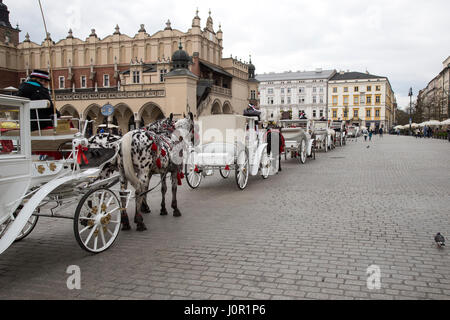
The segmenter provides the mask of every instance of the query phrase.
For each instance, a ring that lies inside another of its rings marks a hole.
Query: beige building
[[[423,121],[434,120],[442,121],[450,118],[450,56],[445,60],[443,62],[443,69],[435,78],[428,83],[427,87],[420,91],[418,97],[418,103],[421,106]]]
[[[173,113],[176,117],[180,117],[188,111],[192,111],[196,116],[223,113],[241,113],[253,99],[252,93],[257,91],[257,82],[254,78],[254,66],[231,57],[223,58],[223,33],[220,26],[215,30],[210,12],[203,29],[197,12],[192,21],[192,27],[185,32],[172,28],[171,22],[167,21],[164,29],[151,34],[141,25],[136,35],[130,36],[121,33],[118,25],[114,33],[102,39],[98,37],[94,29],[85,40],[76,38],[70,29],[66,38],[55,42],[49,36],[41,43],[32,42],[27,33],[24,41],[15,46],[16,58],[15,63],[10,62],[13,69],[17,69],[17,77],[23,82],[33,69],[53,70],[53,85],[56,92],[57,107],[64,115],[69,114],[83,119],[96,120],[96,124],[110,122],[120,126],[124,132]],[[176,72],[177,67],[175,63],[176,55],[188,58],[187,72]],[[101,107],[107,104],[114,106],[114,114],[106,120],[101,113]],[[0,64],[2,59],[0,51]]]
[[[343,120],[348,121],[351,125],[364,126],[368,128],[378,129],[381,127],[386,131],[393,127],[395,119],[395,110],[396,102],[394,93],[387,77],[376,76],[368,73],[352,72],[338,72],[328,81],[328,118],[335,120]]]

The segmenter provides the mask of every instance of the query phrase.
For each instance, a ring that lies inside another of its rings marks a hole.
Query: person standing
[[[379,130],[380,138],[383,138],[383,129],[381,126]]]
[[[369,131],[369,141],[372,141],[373,131],[371,128]]]
[[[31,100],[48,100],[49,104],[47,108],[34,110],[31,110],[31,131],[43,130],[46,129],[53,128],[54,124],[53,122],[54,114],[54,106],[50,96],[49,90],[48,88],[51,80],[48,72],[40,70],[34,70],[31,74],[28,80],[24,82],[20,85],[19,90],[16,95],[20,97],[28,98]],[[61,117],[59,111],[57,111],[57,117]],[[39,119],[39,121],[35,120]]]
[[[369,131],[365,128],[364,127],[363,132],[365,142],[367,142],[368,132]]]

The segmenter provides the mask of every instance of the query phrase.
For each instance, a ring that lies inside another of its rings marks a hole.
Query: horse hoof
[[[138,225],[136,230],[140,232],[146,231],[147,229],[145,225],[146,224],[141,223],[143,224],[140,224]]]
[[[181,212],[177,209],[175,209],[173,215],[175,217],[181,217],[182,216]]]
[[[141,212],[145,214],[150,214],[151,212],[150,208],[146,205],[142,205],[141,208]]]
[[[123,231],[127,231],[131,230],[131,227],[128,223],[127,225],[123,225],[121,230]]]
[[[167,210],[165,209],[161,209],[161,211],[160,215],[163,216],[167,216],[168,214]]]

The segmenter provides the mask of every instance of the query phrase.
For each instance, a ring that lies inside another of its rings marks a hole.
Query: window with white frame
[[[305,96],[304,98],[303,96],[299,98],[299,104],[304,104],[305,102]]]
[[[110,87],[110,79],[109,74],[104,74],[103,79],[103,86],[106,87]]]
[[[140,71],[133,71],[132,73],[133,81],[132,79],[133,83],[134,84],[139,84],[140,82]]]
[[[285,100],[283,96],[281,99],[281,104],[284,104],[285,102]]]
[[[305,92],[305,88],[304,87],[300,87],[299,89],[299,93],[304,93]]]
[[[268,89],[268,94],[273,94],[274,90],[273,92],[273,88],[268,88],[267,91]]]
[[[317,92],[317,88],[315,87],[313,87],[313,93],[316,93]]]
[[[291,104],[291,97],[287,97],[287,103],[290,104]]]
[[[80,80],[80,84],[81,88],[86,88],[87,86],[86,76],[82,75],[84,76],[81,76]]]
[[[323,117],[324,115],[324,111],[322,110],[320,110],[320,117]]]
[[[65,87],[65,78],[64,76],[60,76],[59,79],[59,89],[64,89]]]
[[[284,94],[284,88],[281,88],[281,94]]]
[[[321,104],[324,103],[324,97],[322,96],[321,95],[319,100]]]
[[[287,93],[290,94],[291,92],[291,88],[287,88]]]
[[[316,118],[317,116],[317,111],[315,110],[313,110],[313,117]]]
[[[313,96],[313,104],[316,104],[317,102],[317,96]]]
[[[319,90],[321,94],[322,93],[324,92],[324,88],[322,87],[321,86]]]

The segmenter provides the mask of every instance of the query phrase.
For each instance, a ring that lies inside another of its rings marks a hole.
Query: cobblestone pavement
[[[0,256],[0,299],[266,299],[450,299],[450,248],[440,250],[435,247],[433,237],[438,231],[450,238],[450,142],[386,136],[382,140],[376,135],[370,146],[361,139],[331,152],[318,154],[317,159],[301,166],[293,160],[284,161],[283,172],[265,181],[259,177],[252,177],[246,190],[238,191],[233,177],[223,181],[219,174],[204,181],[198,190],[190,190],[184,182],[178,201],[183,214],[181,218],[159,216],[160,194],[153,192],[148,197],[153,213],[144,217],[148,230],[142,233],[135,231],[121,232],[113,248],[99,255],[90,255],[79,248],[73,234],[72,221],[41,218],[35,230],[27,239],[14,245]],[[68,265],[78,265],[81,269],[81,290],[69,291],[66,286]],[[381,267],[381,290],[367,289],[367,268],[370,264]]]

